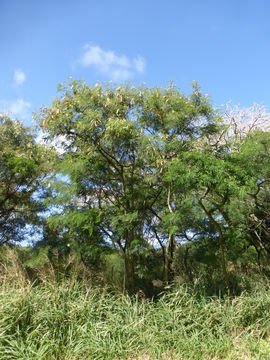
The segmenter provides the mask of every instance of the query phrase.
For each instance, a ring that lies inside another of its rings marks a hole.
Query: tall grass
[[[0,359],[7,359],[147,359],[269,359],[270,349],[270,291],[266,289],[255,292],[251,295],[242,295],[234,299],[204,298],[193,294],[189,289],[182,287],[163,296],[157,301],[140,302],[138,298],[111,294],[104,290],[89,288],[84,284],[76,282],[72,283],[52,284],[48,282],[34,286],[29,284],[21,287],[3,285],[0,292]]]
[[[29,276],[19,256],[13,251],[7,251],[0,266],[0,360],[11,359],[36,360],[119,359],[134,360],[171,359],[270,359],[270,287],[261,285],[250,293],[244,293],[237,297],[207,297],[196,287],[190,288],[179,285],[163,294],[158,299],[141,301],[136,296],[132,297],[126,296],[92,285],[87,274],[75,264],[68,280],[64,277],[56,275],[52,266],[47,261],[40,267],[33,281]]]

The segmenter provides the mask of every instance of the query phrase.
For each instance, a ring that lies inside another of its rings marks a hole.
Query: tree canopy
[[[168,285],[175,279],[192,282],[201,278],[207,285],[220,284],[227,288],[240,281],[239,274],[244,274],[248,267],[255,272],[267,271],[270,253],[269,166],[270,139],[268,114],[259,107],[244,112],[239,109],[223,113],[214,109],[208,96],[202,94],[198,85],[194,84],[191,94],[187,96],[173,85],[163,88],[154,88],[95,84],[92,88],[80,80],[58,86],[60,94],[50,106],[41,110],[38,119],[45,138],[56,151],[55,158],[48,146],[37,144],[30,132],[18,122],[3,117],[0,124],[1,177],[0,182],[0,234],[2,242],[17,241],[26,224],[39,224],[43,230],[43,240],[38,243],[38,248],[45,246],[57,250],[62,257],[73,254],[86,266],[111,278],[117,273],[119,286],[132,292],[141,288],[152,293],[156,284]],[[41,211],[46,211],[46,216],[40,217]]]

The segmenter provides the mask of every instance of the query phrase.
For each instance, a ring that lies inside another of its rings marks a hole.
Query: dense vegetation
[[[45,360],[59,359],[63,360],[80,359],[136,359],[140,360],[161,359],[175,360],[184,359],[269,359],[270,289],[261,282],[253,289],[252,294],[243,294],[235,298],[227,296],[223,297],[206,297],[200,293],[200,288],[179,285],[162,294],[157,300],[149,299],[140,299],[138,295],[133,297],[110,293],[107,288],[94,288],[89,280],[77,281],[75,274],[68,281],[56,282],[51,272],[51,279],[46,272],[41,277],[42,283],[31,285],[14,253],[10,252],[8,256],[12,261],[6,275],[2,280],[0,295],[0,358],[4,360],[14,359]]]
[[[0,345],[2,358],[48,358],[131,358],[135,354],[147,357],[198,358],[201,351],[203,358],[219,357],[240,358],[242,352],[251,357],[257,352],[264,356],[267,347],[269,314],[268,288],[270,251],[270,117],[260,106],[248,110],[216,111],[195,83],[191,95],[187,96],[171,85],[167,89],[122,86],[117,88],[100,84],[90,87],[81,81],[59,86],[60,94],[48,108],[44,108],[36,115],[43,139],[38,141],[32,130],[4,115],[0,116],[0,186],[1,300]],[[32,246],[17,246],[23,240],[33,241]]]

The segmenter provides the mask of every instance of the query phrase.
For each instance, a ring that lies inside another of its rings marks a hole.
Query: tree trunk
[[[222,267],[224,280],[227,287],[229,286],[229,278],[227,270],[225,255],[224,251],[223,240],[223,235],[219,225],[219,223],[217,227],[219,228],[218,231],[219,235],[218,239],[219,241],[219,245],[221,256]]]
[[[164,280],[167,285],[172,281],[173,277],[172,262],[173,262],[174,246],[173,235],[169,235],[168,242],[165,248],[165,255],[164,274]]]
[[[132,294],[135,292],[135,260],[133,255],[129,254],[129,252],[127,251],[124,256],[125,256],[124,261],[125,259],[125,287],[128,292]]]
[[[186,247],[184,254],[184,264],[186,272],[190,282],[193,282],[193,277],[192,272],[189,266],[188,265],[188,259],[189,247]]]
[[[130,249],[132,242],[135,238],[134,233],[135,235],[134,229],[132,229],[126,231],[126,242],[124,251],[125,271],[125,287],[128,292],[132,294],[135,293],[135,266],[136,260],[135,255],[131,253]]]
[[[174,251],[174,238],[172,234],[169,234],[168,241],[168,242],[165,248],[165,257],[164,280],[167,285],[170,283],[173,278],[172,264]],[[169,184],[168,190],[167,203],[168,209],[171,214],[173,213],[173,209],[172,209],[170,197],[171,197],[171,188]]]
[[[223,275],[225,283],[228,288],[229,285],[229,276],[227,270],[225,255],[224,247],[223,242],[224,244],[223,238],[223,234],[222,229],[220,225],[214,218],[211,212],[207,210],[202,201],[200,198],[199,203],[205,212],[208,217],[209,220],[213,225],[216,229],[218,233],[218,239],[220,252],[221,258],[221,262]]]

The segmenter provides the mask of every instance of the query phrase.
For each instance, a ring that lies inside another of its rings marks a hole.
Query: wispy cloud
[[[23,120],[31,116],[30,107],[31,109],[31,103],[26,101],[21,98],[14,101],[12,101],[0,99],[0,113],[5,113],[10,116],[13,117],[17,117],[21,120]]]
[[[116,54],[113,50],[104,50],[99,46],[94,46],[87,44],[84,47],[83,52],[79,60],[79,64],[85,67],[94,67],[97,71],[110,78],[110,80],[117,81],[123,81],[131,79],[137,74],[145,72],[146,63],[145,59],[139,55],[134,58],[130,58],[123,54],[121,55]]]
[[[14,70],[14,74],[13,78],[15,86],[19,86],[23,84],[25,82],[26,78],[26,77],[25,73],[21,70],[20,69],[16,69]]]

